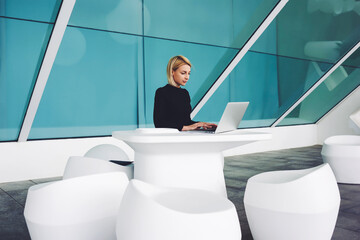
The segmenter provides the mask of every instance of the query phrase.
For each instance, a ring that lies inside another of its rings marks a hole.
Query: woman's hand
[[[201,128],[207,129],[216,128],[217,126],[216,124],[203,122],[198,122],[191,125],[185,126],[183,126],[182,131],[186,131],[193,130]]]

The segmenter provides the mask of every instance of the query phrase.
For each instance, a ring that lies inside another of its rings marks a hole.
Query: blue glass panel
[[[195,1],[189,0],[180,1],[174,0],[169,0],[165,1],[159,0],[144,0],[144,23],[145,35],[163,38],[221,46],[241,48],[247,40],[277,3],[279,0],[254,0],[250,1],[242,0],[237,1],[229,0],[217,1],[219,0],[199,0]]]
[[[313,63],[309,61],[253,52],[248,52],[242,60],[225,81],[196,116],[195,120],[218,122],[225,108],[227,102],[232,101],[249,101],[250,103],[244,118],[239,127],[241,128],[252,127],[262,127],[269,126],[297,100],[310,87],[319,79],[319,73],[312,67]],[[331,65],[329,64],[321,64],[323,71],[327,71]],[[287,81],[291,83],[286,89],[281,84]],[[280,98],[279,91],[289,92],[291,94],[285,94]],[[278,81],[281,77],[285,81]]]
[[[218,77],[223,70],[237,53],[237,50],[220,47],[216,47],[204,45],[186,43],[177,41],[173,41],[150,38],[145,38],[145,91],[146,113],[146,123],[150,125],[153,121],[153,113],[154,97],[156,89],[167,84],[166,67],[170,58],[176,55],[184,55],[190,60],[193,66],[191,70],[191,76],[190,80],[185,87],[189,92],[192,102],[193,107],[203,95],[204,92],[209,88],[208,84]]]
[[[142,74],[138,72],[137,64],[142,61],[142,37],[69,27],[66,31],[41,101],[29,137],[31,139],[94,136],[110,135],[113,130],[133,129],[137,127],[138,109],[137,111],[138,99],[137,86],[138,78],[142,78]]]
[[[103,0],[100,2],[97,0],[77,0],[71,17],[69,21],[69,25],[112,31],[137,34],[142,34],[142,0]]]
[[[0,16],[10,17],[15,18],[31,20],[48,22],[50,23],[54,23],[58,13],[62,0],[30,0],[32,1],[26,0],[0,0]]]
[[[311,124],[315,123],[346,96],[360,85],[360,65],[356,68],[347,66],[350,62],[354,62],[358,56],[360,50],[357,50],[343,65],[339,67],[327,78],[309,95],[288,115],[279,124],[279,126],[299,124]],[[318,71],[322,71],[319,68]]]
[[[43,58],[46,46],[52,29],[52,25],[40,23],[8,19],[0,17],[0,141],[8,141],[17,139],[22,122],[38,71]]]

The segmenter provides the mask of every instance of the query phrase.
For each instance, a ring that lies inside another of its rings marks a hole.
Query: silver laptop
[[[193,132],[194,132],[216,133],[214,134],[221,133],[236,130],[240,123],[244,115],[249,104],[249,102],[229,102],[226,107],[224,111],[216,129],[212,130],[207,129],[193,130]]]

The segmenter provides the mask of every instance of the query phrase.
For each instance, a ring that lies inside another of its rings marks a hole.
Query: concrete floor
[[[313,167],[322,164],[321,154],[320,156],[321,145],[316,146],[284,150],[230,157],[226,158],[224,170],[226,181],[228,196],[230,200],[234,203],[237,209],[242,231],[242,240],[248,240],[253,239],[246,219],[243,202],[244,191],[248,178],[256,174],[267,171],[282,170],[303,169]],[[0,240],[23,240],[30,239],[23,215],[23,211],[26,199],[27,189],[31,186],[36,184],[61,179],[59,178],[54,178],[50,179],[43,179],[6,183],[0,183]],[[360,185],[338,184],[341,196],[341,203],[340,210],[335,230],[332,239],[335,240],[360,240]]]

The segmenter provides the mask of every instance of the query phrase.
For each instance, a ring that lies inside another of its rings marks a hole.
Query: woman
[[[180,56],[175,56],[170,59],[167,66],[167,74],[168,84],[161,88],[157,89],[155,96],[154,111],[153,115],[155,127],[158,128],[176,128],[180,131],[186,131],[201,128],[207,129],[216,127],[216,124],[201,122],[196,122],[191,120],[190,115],[191,111],[190,98],[188,91],[180,86],[185,86],[190,77],[191,65],[190,61],[186,57],[179,55]]]

